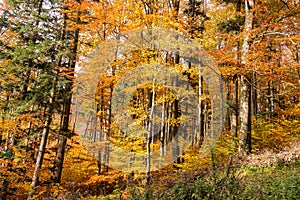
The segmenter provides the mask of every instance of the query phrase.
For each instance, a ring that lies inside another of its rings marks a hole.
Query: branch
[[[277,32],[266,31],[264,32],[259,36],[257,37],[262,39],[252,42],[255,44],[261,42],[261,40],[265,37],[263,36],[274,35],[279,35],[283,36],[288,37],[288,38],[292,43],[293,45],[297,45],[297,41],[296,43],[291,37],[290,34],[287,33]]]

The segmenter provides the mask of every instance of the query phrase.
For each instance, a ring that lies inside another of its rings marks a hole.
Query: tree
[[[63,32],[67,35],[66,39],[62,38],[62,40],[70,40],[71,45],[70,46],[70,55],[68,64],[65,68],[64,72],[66,75],[62,77],[65,85],[64,89],[62,92],[67,94],[63,102],[63,105],[61,118],[62,124],[59,131],[61,134],[58,139],[59,140],[58,151],[55,176],[54,181],[58,183],[60,182],[62,173],[63,165],[65,154],[65,150],[67,139],[74,135],[74,126],[72,132],[70,132],[69,127],[71,112],[72,96],[73,84],[75,77],[75,68],[77,57],[78,52],[79,34],[80,30],[78,26],[80,23],[80,11],[75,11],[77,14],[73,20],[74,25],[73,25],[67,22],[67,18],[72,21],[72,16],[68,17],[67,13],[64,14],[63,19],[64,23],[64,27]],[[74,30],[66,31],[67,27],[72,28],[74,26]],[[69,10],[75,9],[71,7]],[[64,13],[69,11],[64,10]]]
[[[297,31],[294,27],[296,13],[294,12],[295,6],[293,3],[287,4],[281,1],[256,1],[255,6],[251,9],[247,8],[254,2],[244,1],[246,2],[236,1],[232,2],[226,1],[221,1],[227,3],[219,5],[224,9],[223,14],[228,16],[226,21],[224,16],[220,18],[217,11],[213,14],[214,20],[217,25],[220,32],[215,35],[220,38],[219,47],[211,53],[219,56],[214,57],[220,62],[220,70],[222,71],[228,85],[228,108],[233,111],[227,121],[231,127],[234,136],[239,136],[241,154],[249,153],[251,148],[251,127],[253,118],[267,119],[268,123],[272,123],[277,116],[280,109],[284,107],[283,104],[287,105],[285,101],[279,97],[281,93],[281,89],[286,87],[282,80],[286,81],[284,73],[283,66],[294,66],[292,59],[288,59],[282,53],[282,48],[290,48],[286,42],[282,41],[291,40],[290,34],[293,38],[295,33],[289,30]],[[236,88],[240,83],[241,94]],[[234,84],[230,83],[233,79]],[[287,29],[282,27],[291,27]],[[236,72],[235,76],[232,72]],[[234,92],[231,94],[232,88]],[[284,36],[290,37],[288,39]],[[239,115],[243,113],[243,116]]]
[[[11,97],[7,96],[11,105],[10,114],[12,119],[19,122],[21,128],[24,120],[29,119],[24,117],[36,113],[33,117],[37,118],[41,121],[35,122],[31,119],[26,127],[27,149],[29,142],[29,138],[34,134],[34,140],[39,140],[38,131],[42,132],[32,183],[33,189],[38,183],[39,175],[43,161],[45,151],[49,133],[53,122],[53,116],[57,113],[61,114],[63,119],[61,129],[57,132],[68,132],[71,107],[71,96],[72,84],[76,59],[78,38],[78,28],[72,39],[67,29],[66,14],[61,13],[64,6],[59,2],[42,1],[29,1],[24,3],[12,1],[6,4],[3,17],[1,19],[4,23],[6,29],[5,36],[13,35],[16,42],[11,44],[1,41],[1,58],[6,60],[2,67],[6,70],[14,70],[8,75],[12,77],[16,76],[22,87],[15,85],[10,90],[15,94]],[[59,151],[59,160],[57,166],[56,181],[60,180],[62,166],[64,154],[64,147],[67,139],[62,137],[62,140]],[[24,137],[20,133],[17,138]],[[70,46],[70,41],[75,41]],[[67,95],[60,95],[67,92]],[[7,112],[6,107],[3,111]],[[12,134],[12,138],[16,137]],[[3,123],[6,123],[3,118]]]
[[[251,81],[249,78],[249,75],[245,74],[241,76],[241,85],[240,83],[241,91],[240,116],[241,120],[240,131],[239,148],[239,152],[242,154],[247,153],[251,153],[251,95],[250,97],[251,91],[250,87]],[[250,46],[249,41],[249,35],[253,25],[253,17],[254,1],[252,0],[245,0],[245,30],[244,28],[245,35],[243,40],[241,58],[241,63],[242,65],[246,65],[248,64],[248,60],[247,55],[249,51]]]

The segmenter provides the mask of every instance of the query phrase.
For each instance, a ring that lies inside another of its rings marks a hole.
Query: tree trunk
[[[251,92],[248,78],[247,73],[241,76],[240,88],[241,88],[240,111],[240,118],[241,122],[240,127],[239,150],[239,154],[242,155],[251,153],[251,129],[250,131],[251,123],[251,118],[249,117],[251,109],[250,110],[251,104],[250,102],[249,104],[250,92]],[[248,65],[248,61],[247,56],[249,52],[249,32],[251,31],[253,23],[253,12],[252,10],[254,6],[254,0],[245,0],[245,21],[244,38],[242,48],[241,63],[244,67]]]
[[[231,124],[231,130],[233,135],[232,135],[234,139],[237,138],[238,138],[238,130],[239,122],[238,124],[239,114],[239,110],[238,106],[239,102],[239,79],[237,74],[236,73],[233,77],[233,89],[232,103]]]
[[[64,106],[63,119],[62,132],[66,134],[69,130],[69,124],[71,111],[72,97],[72,92],[73,82],[72,82],[75,75],[75,66],[76,62],[75,61],[77,57],[77,53],[79,38],[79,28],[76,28],[74,32],[74,37],[72,53],[72,57],[70,61],[69,71],[71,72],[68,78],[70,82],[66,84],[66,91],[68,94],[67,99]],[[60,183],[63,166],[65,151],[65,147],[67,140],[68,139],[64,136],[60,136],[60,143],[58,149],[58,159],[56,168],[56,172],[54,180],[56,183]],[[65,13],[64,18],[64,24],[62,36],[62,40],[64,39],[66,31],[66,23],[67,17]],[[80,17],[79,19],[79,17],[80,13],[79,12],[75,23],[79,24]]]
[[[160,135],[160,156],[163,157],[165,153],[164,151],[165,137],[165,120],[166,122],[165,116],[166,112],[165,114],[165,102],[164,100],[162,104],[161,119]],[[163,100],[165,97],[165,92],[163,95]]]
[[[179,126],[178,127],[177,122],[174,126],[173,124],[171,128],[171,134],[170,132],[172,139],[172,156],[175,163],[180,163],[180,160],[179,155],[180,151],[178,142],[178,134],[177,134]],[[179,118],[179,101],[176,99],[175,99],[172,105],[173,105],[173,119],[178,120]]]
[[[33,188],[37,186],[39,178],[39,172],[41,168],[44,156],[45,150],[49,132],[52,119],[52,117],[54,110],[55,95],[57,82],[58,80],[57,74],[55,74],[50,95],[49,106],[48,111],[46,115],[46,119],[44,125],[43,131],[42,133],[42,137],[39,148],[33,176],[32,181],[31,187]]]
[[[101,173],[102,168],[101,157],[101,151],[102,150],[98,149],[97,156],[97,174],[100,175]]]
[[[56,173],[54,179],[54,180],[56,183],[60,183],[62,172],[64,159],[65,153],[65,148],[67,140],[67,138],[65,136],[61,135],[59,140],[58,153],[56,167]]]
[[[147,95],[149,98],[150,109],[149,122],[147,140],[147,145],[146,150],[147,148],[146,163],[146,186],[147,188],[150,184],[150,178],[151,164],[150,147],[151,142],[150,140],[153,135],[154,135],[153,130],[153,120],[155,101],[155,82],[156,82],[155,78],[153,78],[152,91],[152,96],[149,94],[151,94],[149,89],[146,89],[149,91]]]
[[[232,136],[235,144],[237,144],[235,142],[238,137],[239,119],[239,106],[238,108],[239,102],[239,76],[237,73],[233,75],[232,82],[233,86],[233,90],[232,95],[233,93],[231,105],[232,109],[231,116],[232,121],[231,122],[231,126],[230,128],[232,132]],[[238,66],[241,62],[241,58],[240,47],[241,49],[240,41],[238,41],[236,49],[236,59]],[[241,10],[242,0],[238,0],[237,5],[236,3],[237,18],[240,14]]]
[[[295,47],[296,51],[296,60],[297,64],[300,64],[299,53],[298,45],[296,43]],[[298,76],[298,87],[300,90],[300,70],[299,66],[297,70]]]
[[[41,139],[39,148],[36,162],[33,176],[32,180],[31,187],[34,188],[38,185],[39,177],[39,172],[41,168],[43,161],[46,146],[49,132],[51,123],[52,121],[52,116],[54,112],[54,105],[55,101],[56,89],[58,81],[58,73],[56,69],[53,69],[54,71],[52,86],[50,93],[48,110],[46,107],[45,112],[46,110],[45,115],[46,119],[44,123],[44,127],[42,133],[42,139]],[[63,40],[65,36],[65,27],[63,27],[62,32],[59,40]],[[57,66],[60,66],[62,61],[62,56],[59,56],[59,57],[57,61]],[[30,192],[29,197],[33,194],[31,193]]]

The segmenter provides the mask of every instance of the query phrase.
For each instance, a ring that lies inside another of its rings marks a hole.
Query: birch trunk
[[[152,96],[148,95],[150,97],[149,102],[151,101],[150,113],[149,120],[148,132],[147,139],[147,145],[146,150],[147,148],[146,163],[146,186],[148,187],[150,183],[150,176],[151,164],[150,147],[151,142],[150,140],[153,135],[154,135],[153,130],[153,118],[155,102],[155,78],[153,78],[152,91]]]

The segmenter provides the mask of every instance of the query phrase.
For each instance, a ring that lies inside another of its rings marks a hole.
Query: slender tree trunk
[[[102,150],[98,149],[97,156],[97,174],[100,175],[101,173],[102,166],[101,159],[101,151]]]
[[[239,120],[239,106],[238,108],[239,100],[239,79],[237,74],[236,73],[233,77],[233,84],[232,101],[231,105],[232,103],[231,125],[231,130],[233,135],[232,135],[234,139],[238,137],[238,132]]]
[[[3,137],[3,131],[1,131],[0,134],[0,146],[1,148]],[[2,127],[4,127],[5,121],[4,117],[2,117]]]
[[[249,129],[249,125],[251,122],[249,118],[249,108],[251,107],[249,104],[250,93],[250,89],[247,78],[243,76],[241,78],[241,101],[240,106],[241,104],[240,112],[240,116],[241,122],[240,129],[239,148],[239,152],[241,155],[251,153],[251,150],[249,141],[249,137],[251,137],[251,133]]]
[[[299,51],[298,44],[295,45],[296,53],[296,61],[299,65],[300,64],[299,53]],[[298,85],[300,91],[300,68],[299,66],[297,70],[298,76]]]
[[[73,79],[75,75],[75,66],[76,62],[75,61],[77,57],[77,53],[79,38],[79,28],[76,28],[74,32],[74,37],[72,53],[72,57],[70,61],[69,72],[70,70],[69,78],[68,78],[70,82],[66,84],[66,91],[68,94],[67,99],[64,106],[63,119],[62,132],[66,134],[69,130],[69,124],[71,112],[72,96]],[[64,136],[60,136],[60,143],[58,147],[58,159],[56,168],[56,172],[54,180],[57,183],[59,183],[61,179],[62,169],[63,169],[63,165],[65,154],[65,147],[67,140],[68,139]],[[67,17],[65,13],[64,15],[64,25],[61,39],[62,41],[65,37],[66,31],[66,23]],[[75,23],[79,24],[80,18],[79,19],[80,14],[79,12]]]
[[[231,80],[230,78],[224,78],[225,85],[226,89],[226,103],[229,105],[231,105],[231,96],[230,94],[232,93]],[[230,120],[231,112],[231,107],[227,106],[229,107],[226,109],[225,126],[226,127],[224,127],[226,131],[230,131],[231,125],[231,118]]]
[[[50,96],[48,111],[46,115],[46,119],[44,125],[44,127],[42,133],[42,137],[39,148],[36,162],[33,176],[32,181],[31,187],[34,188],[38,185],[39,177],[39,172],[41,168],[43,161],[46,145],[50,128],[51,123],[52,121],[52,117],[54,110],[55,95],[56,91],[56,87],[58,79],[57,74],[55,74],[54,77],[51,91]]]
[[[252,80],[251,89],[251,115],[254,117],[258,116],[257,115],[258,109],[257,98],[258,100],[257,95],[257,85],[256,74],[257,73],[253,72]]]
[[[199,95],[198,100],[198,126],[199,136],[198,147],[200,148],[204,140],[204,126],[203,103],[202,99],[205,94],[203,92],[203,77],[200,73],[198,76],[198,81],[199,87],[198,91]]]
[[[153,120],[155,101],[155,82],[156,82],[155,78],[153,78],[152,91],[152,96],[150,95],[151,93],[149,92],[148,92],[150,107],[149,123],[148,130],[147,140],[147,144],[146,151],[147,149],[146,162],[146,187],[149,187],[150,181],[151,162],[151,157],[150,155],[151,151],[150,146],[151,142],[150,140],[153,135],[154,135],[153,130]],[[150,91],[149,88],[148,91]]]
[[[56,173],[54,179],[55,182],[58,183],[60,182],[62,173],[64,159],[65,153],[65,147],[67,142],[67,138],[65,136],[61,135],[59,139],[58,153],[56,167]]]
[[[175,126],[174,124],[171,129],[172,143],[172,153],[173,159],[175,162],[176,163],[180,163],[180,159],[179,155],[180,151],[178,142],[178,134],[177,134],[179,126],[178,127],[177,122]],[[174,111],[173,119],[178,120],[179,116],[179,102],[178,100],[174,100],[173,105],[173,113]]]
[[[231,126],[232,136],[234,140],[234,142],[235,144],[235,140],[238,138],[239,120],[239,80],[239,76],[237,73],[233,75],[232,82],[233,86],[232,99],[231,105],[232,104],[231,122]],[[236,60],[238,65],[241,64],[241,58],[240,47],[241,49],[240,41],[238,41],[236,49]],[[236,7],[237,14],[240,15],[241,11],[242,0],[238,0]]]
[[[251,127],[251,118],[249,117],[251,104],[249,103],[250,93],[251,92],[250,88],[250,84],[248,78],[247,73],[241,76],[241,82],[240,84],[241,88],[240,111],[240,116],[241,122],[240,127],[239,150],[240,155],[251,153],[251,130],[248,128]],[[254,6],[254,0],[245,0],[245,21],[244,38],[242,48],[241,63],[244,67],[248,65],[248,61],[247,56],[249,52],[249,32],[251,31],[253,23],[253,12],[252,10]]]
[[[172,142],[172,159],[173,159],[175,163],[180,163],[180,159],[179,155],[180,149],[178,142],[178,136],[177,131],[178,133],[179,126],[177,122],[180,116],[179,109],[179,102],[176,98],[171,104],[172,118],[173,120],[177,120],[175,124],[171,124],[170,130],[170,134]],[[178,85],[178,77],[176,77],[174,81],[173,85],[177,87]],[[175,63],[178,63],[178,59],[177,60],[176,58]]]
[[[9,131],[6,131],[6,137],[4,150],[7,151],[8,151],[9,143]]]
[[[97,125],[97,129],[95,130],[99,130],[99,139],[97,140],[102,141],[103,141],[103,134],[102,136],[103,132],[102,121],[103,121],[101,115],[99,117],[99,111],[101,114],[101,110],[102,100],[103,96],[101,96],[100,100],[97,105],[96,115],[97,123],[96,121]],[[101,173],[102,167],[102,163],[101,150],[103,150],[99,148],[97,154],[97,174],[100,175]],[[99,123],[98,121],[99,118]],[[98,127],[99,125],[99,129]]]
[[[160,135],[160,156],[163,157],[165,152],[164,152],[165,136],[165,120],[166,122],[165,116],[166,112],[165,114],[165,101],[163,100],[162,107],[161,116],[161,120]],[[165,98],[165,92],[163,95],[163,99]]]

